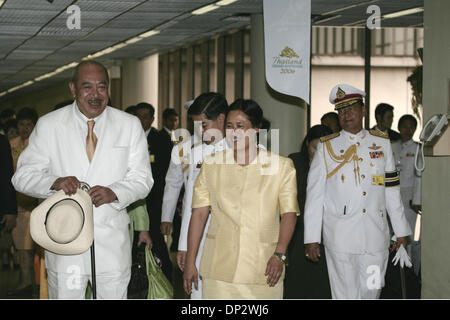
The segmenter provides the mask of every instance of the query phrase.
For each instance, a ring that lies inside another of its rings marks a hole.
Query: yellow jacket
[[[229,164],[221,164],[217,162],[233,159],[231,150],[226,150],[205,159],[198,177],[195,183],[192,208],[211,206],[211,222],[207,235],[200,267],[201,277],[234,283],[249,284],[266,284],[265,272],[268,260],[274,253],[278,240],[280,225],[280,214],[291,212],[299,213],[297,198],[296,172],[292,160],[263,150],[259,150],[259,155],[249,166],[241,166],[233,161]]]

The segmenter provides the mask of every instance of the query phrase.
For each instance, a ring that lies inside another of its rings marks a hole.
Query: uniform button
[[[358,158],[360,159],[358,160],[362,162],[363,160],[363,158]]]
[[[365,175],[361,175],[361,178],[364,179],[365,179]]]
[[[363,195],[364,196],[366,196],[366,192],[364,190]]]
[[[366,209],[363,209],[362,212],[365,213],[366,213]]]
[[[360,146],[360,142],[357,142],[357,146]]]

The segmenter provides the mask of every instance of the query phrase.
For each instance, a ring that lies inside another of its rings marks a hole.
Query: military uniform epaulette
[[[325,142],[329,140],[339,136],[341,134],[338,132],[336,133],[335,133],[325,136],[321,137],[320,140],[321,142]]]
[[[387,133],[377,130],[369,130],[370,134],[372,134],[372,135],[384,138],[389,139],[389,135]]]

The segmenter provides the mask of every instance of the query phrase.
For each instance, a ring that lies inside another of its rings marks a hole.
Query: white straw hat
[[[33,240],[39,245],[47,250],[57,254],[70,255],[79,254],[84,252],[89,249],[93,241],[94,236],[93,215],[93,207],[91,198],[86,191],[79,189],[74,195],[68,196],[61,190],[57,192],[48,198],[32,211],[30,219],[30,230]]]

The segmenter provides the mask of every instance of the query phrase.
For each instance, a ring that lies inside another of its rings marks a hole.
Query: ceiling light
[[[7,94],[9,92],[5,91],[0,93],[0,97],[1,97]]]
[[[211,11],[215,10],[219,8],[219,6],[215,4],[213,4],[205,6],[193,11],[192,12],[193,15],[201,15]]]
[[[6,0],[0,0],[0,9],[2,7],[5,1]]]
[[[142,40],[144,39],[140,37],[135,37],[130,39],[124,42],[127,44],[133,44]]]
[[[159,30],[151,30],[149,31],[139,35],[138,37],[145,38],[161,33],[160,32]]]
[[[9,93],[10,93],[17,90],[30,85],[34,83],[35,82],[31,80],[29,81],[24,83],[18,86],[12,88],[6,91]]]
[[[327,12],[320,14],[323,16],[328,15],[342,11],[350,9],[356,7],[360,6],[365,5],[379,1],[380,0],[369,0],[371,1],[361,2],[363,3],[354,4],[341,8]]]
[[[314,21],[314,25],[323,23],[329,21],[339,18],[343,17],[341,16],[343,15],[337,15],[333,16],[320,18],[318,20]]]
[[[51,77],[57,73],[53,72],[50,72],[52,73],[48,73],[38,77],[33,80],[36,82],[37,82]]]
[[[361,20],[356,21],[349,23],[348,23],[343,26],[356,26],[362,24],[360,25],[364,25],[367,21],[367,19],[363,19]]]
[[[420,7],[416,8],[413,8],[396,12],[385,15],[382,16],[383,19],[388,19],[395,18],[399,17],[413,14],[421,12],[425,11],[424,10],[424,8]]]
[[[238,0],[223,0],[216,2],[216,5],[221,6],[225,6],[233,3],[237,1]]]

